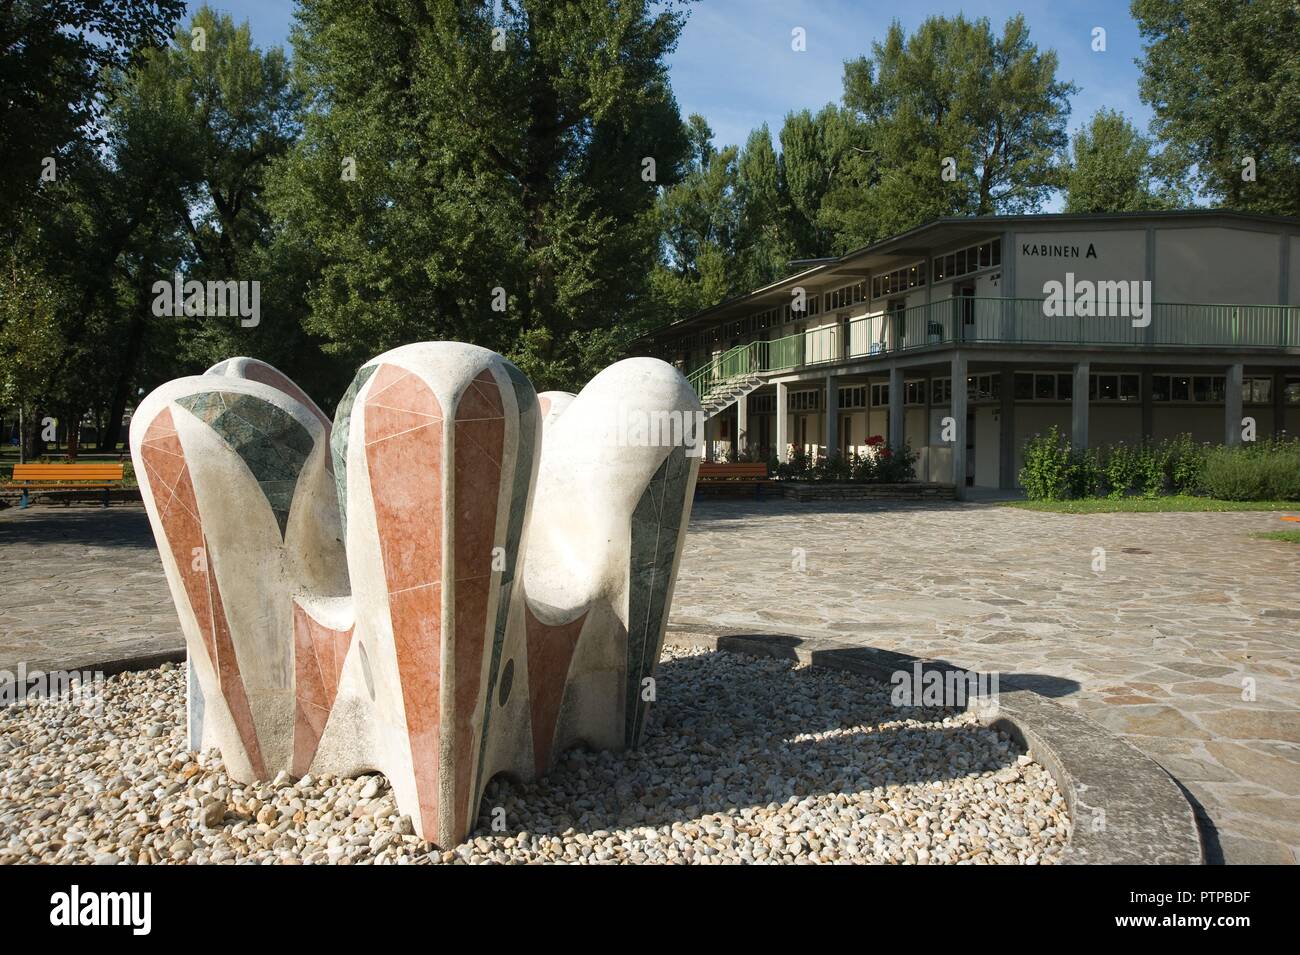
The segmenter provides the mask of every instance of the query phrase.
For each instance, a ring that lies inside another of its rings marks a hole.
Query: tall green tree
[[[1036,209],[1062,182],[1070,84],[1057,79],[1057,54],[1034,45],[1022,16],[1011,17],[996,36],[987,19],[930,17],[909,38],[895,21],[883,42],[874,44],[872,55],[845,63],[844,106],[864,128],[863,151],[844,165],[822,213],[822,223],[835,233],[838,252],[896,233],[938,216],[1024,212]]]
[[[104,71],[125,67],[140,50],[163,43],[185,7],[185,0],[10,0],[0,4],[0,221],[16,236],[17,215],[38,200],[41,184],[71,173],[79,163],[92,162]]]
[[[744,291],[766,284],[783,274],[790,260],[797,257],[795,240],[789,225],[789,204],[785,193],[780,159],[775,151],[769,128],[764,124],[752,132],[737,159],[736,172],[736,195],[739,208],[738,232],[736,253],[737,289]]]
[[[1167,146],[1168,159],[1212,202],[1239,210],[1300,216],[1300,6],[1292,0],[1133,0],[1131,10],[1145,41],[1141,85],[1142,99],[1154,109],[1153,133]]]
[[[737,167],[738,149],[732,145],[717,150],[712,146],[713,132],[701,115],[691,114],[684,123],[686,136],[693,148],[682,180],[661,192],[656,211],[663,257],[652,277],[652,293],[663,318],[675,318],[719,302],[738,291],[741,220]]]
[[[304,80],[314,92],[303,139],[276,172],[273,202],[281,228],[318,255],[318,276],[308,291],[311,327],[329,337],[334,349],[358,359],[399,343],[426,338],[459,338],[499,349],[514,358],[541,386],[574,386],[617,352],[626,331],[645,319],[649,273],[659,250],[654,209],[658,188],[675,182],[690,148],[668,82],[666,58],[675,46],[685,16],[678,7],[639,0],[505,0],[499,4],[454,0],[396,5],[376,0],[303,0],[293,40]]]
[[[1117,112],[1102,108],[1074,135],[1072,160],[1067,174],[1065,211],[1072,213],[1131,212],[1173,208],[1180,204],[1180,196],[1173,186],[1158,182],[1151,141]]]

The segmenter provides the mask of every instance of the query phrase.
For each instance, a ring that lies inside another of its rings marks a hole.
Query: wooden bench
[[[12,480],[6,487],[22,489],[20,508],[29,507],[29,490],[62,491],[103,490],[102,506],[108,507],[110,490],[121,483],[124,477],[124,466],[119,463],[66,463],[62,464],[16,464],[13,471]]]
[[[761,462],[755,463],[738,463],[730,464],[701,462],[697,479],[697,488],[724,491],[753,489],[757,497],[761,497],[763,489],[770,484],[767,465]]]

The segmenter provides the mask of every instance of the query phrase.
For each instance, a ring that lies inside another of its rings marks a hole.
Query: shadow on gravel
[[[1014,766],[1021,748],[977,724],[955,727],[892,725],[867,731],[856,728],[912,719],[934,724],[957,711],[948,707],[893,707],[886,688],[818,669],[797,669],[782,659],[758,661],[721,653],[664,660],[657,669],[658,699],[652,708],[646,738],[640,750],[617,753],[573,749],[564,754],[554,770],[542,780],[526,784],[495,777],[485,792],[474,837],[492,836],[492,812],[504,807],[508,831],[558,836],[571,827],[583,832],[688,822],[707,814],[844,792],[859,792],[890,784],[925,784]]]

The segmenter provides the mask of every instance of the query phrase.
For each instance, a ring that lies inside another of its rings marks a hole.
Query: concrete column
[[[895,365],[889,369],[888,444],[895,452],[901,451],[905,442],[905,389],[903,369]]]
[[[823,416],[825,432],[823,440],[828,460],[839,448],[838,435],[838,378],[834,374],[826,376],[825,393],[826,408]]]
[[[952,450],[952,479],[955,486],[957,499],[963,499],[966,495],[966,423],[968,401],[966,380],[967,376],[967,363],[965,355],[956,350],[951,360],[951,395],[950,414],[954,421],[954,440]]]
[[[714,463],[714,441],[716,440],[717,428],[716,417],[711,417],[706,419],[704,429],[705,441],[703,461],[707,463]]]
[[[1017,483],[1016,464],[1014,384],[1014,370],[1012,366],[1003,366],[1000,372],[999,487],[1003,489],[1014,489]]]
[[[1235,363],[1228,366],[1225,381],[1225,409],[1224,413],[1225,435],[1225,444],[1236,445],[1241,443],[1242,414],[1243,410],[1243,386],[1244,368],[1242,363]]]
[[[1089,400],[1090,362],[1075,362],[1073,374],[1072,418],[1071,443],[1073,447],[1080,449],[1088,447],[1090,401]]]
[[[776,433],[775,438],[778,460],[783,463],[788,463],[790,457],[788,448],[789,436],[788,387],[785,383],[779,381],[776,385]]]
[[[736,402],[736,433],[734,441],[734,445],[737,459],[748,451],[748,395],[742,395]]]

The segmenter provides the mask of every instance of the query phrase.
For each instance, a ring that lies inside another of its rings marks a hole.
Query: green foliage
[[[1233,501],[1278,500],[1300,500],[1300,440],[1273,440],[1269,439],[1233,447],[1218,447],[1210,451],[1205,460],[1203,482],[1206,492],[1216,498]]]
[[[1300,134],[1300,7],[1290,0],[1132,0],[1132,14],[1146,43],[1140,95],[1154,110],[1153,132],[1167,144],[1166,159],[1169,165],[1213,201],[1234,209],[1283,215],[1300,215],[1300,166],[1296,152]],[[1249,156],[1255,161],[1255,181],[1243,180],[1243,160]]]
[[[300,141],[277,169],[271,189],[273,213],[319,256],[307,295],[309,329],[327,338],[333,351],[358,359],[415,339],[460,339],[522,356],[539,372],[538,388],[577,388],[595,371],[586,339],[598,330],[617,329],[625,341],[649,321],[650,270],[658,255],[656,194],[682,177],[692,146],[700,153],[700,130],[688,137],[668,83],[666,63],[682,27],[683,14],[674,6],[607,0],[520,0],[499,6],[445,2],[395,6],[381,14],[352,0],[304,0],[293,39],[302,81],[313,91]],[[355,160],[356,181],[340,181],[345,158]],[[655,181],[643,179],[645,157],[655,161]]]
[[[1166,494],[1191,494],[1200,491],[1206,450],[1186,435],[1154,444],[1134,445],[1123,443],[1101,448],[1075,449],[1054,425],[1046,434],[1037,435],[1025,443],[1020,482],[1030,500],[1048,501],[1102,497],[1118,500],[1136,492],[1150,498]]]
[[[95,125],[106,72],[124,67],[138,50],[164,42],[170,30],[185,8],[185,0],[84,0],[54,3],[43,0],[13,0],[0,5],[0,150],[0,222],[6,230],[18,224],[21,213],[42,205],[44,159],[54,158],[56,178],[68,178],[82,163],[93,162],[98,139]]]
[[[768,463],[770,474],[779,479],[797,481],[855,483],[906,483],[916,480],[915,465],[918,455],[908,444],[899,452],[884,446],[871,453],[855,453],[846,457],[837,452],[815,458],[798,447],[792,450],[789,462],[781,463],[773,456]]]
[[[845,63],[844,106],[861,127],[860,142],[829,195],[821,221],[836,230],[835,248],[840,252],[908,229],[938,216],[1023,212],[1038,208],[1054,188],[1062,186],[1062,159],[1067,140],[1065,125],[1072,85],[1056,79],[1057,56],[1032,44],[1023,16],[1011,17],[996,36],[986,18],[971,21],[961,16],[927,18],[909,38],[895,21],[883,42],[874,44],[872,55]],[[956,160],[956,181],[944,182],[939,175],[947,157]]]
[[[1071,485],[1072,454],[1068,441],[1054,425],[1045,435],[1037,435],[1026,442],[1023,454],[1024,463],[1019,476],[1020,483],[1030,500],[1059,500],[1070,496],[1075,490]]]
[[[1128,212],[1172,208],[1185,203],[1187,197],[1168,185],[1160,186],[1155,181],[1155,162],[1150,141],[1117,112],[1103,108],[1095,114],[1089,124],[1077,132],[1073,141],[1073,160],[1068,170],[1065,211],[1071,213]]]

